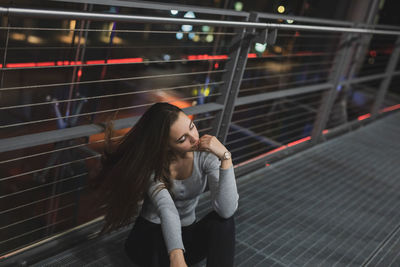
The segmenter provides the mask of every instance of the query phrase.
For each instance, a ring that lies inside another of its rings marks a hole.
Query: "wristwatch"
[[[223,157],[222,156],[221,160],[227,160],[231,159],[231,153],[229,151],[225,151],[227,152],[224,152]]]

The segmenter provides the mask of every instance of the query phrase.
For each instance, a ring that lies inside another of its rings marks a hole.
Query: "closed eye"
[[[186,135],[184,135],[179,139],[176,141],[179,143],[183,143],[186,139]],[[192,120],[189,126],[189,130],[193,130],[195,126],[194,122]]]

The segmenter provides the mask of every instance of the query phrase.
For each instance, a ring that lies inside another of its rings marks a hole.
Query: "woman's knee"
[[[211,216],[225,220],[228,220],[233,218],[235,214],[234,214],[230,216],[225,216],[225,215],[223,216],[219,214],[219,213],[214,210],[210,212],[209,215],[211,215]]]
[[[228,217],[227,218],[222,216],[215,211],[212,211],[205,217],[209,220],[219,224],[229,224],[234,225],[234,220],[235,222],[234,216],[235,218],[234,213],[232,216]]]

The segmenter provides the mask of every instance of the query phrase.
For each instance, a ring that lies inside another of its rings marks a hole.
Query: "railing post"
[[[386,94],[394,73],[400,54],[400,37],[398,37],[394,45],[394,49],[388,64],[385,71],[386,75],[382,82],[381,82],[377,96],[371,110],[371,117],[372,119],[376,119],[377,115],[379,114],[379,110],[385,98]]]
[[[336,57],[335,65],[334,65],[329,79],[332,85],[332,88],[324,93],[321,105],[320,105],[315,122],[313,127],[312,136],[312,142],[317,143],[321,141],[322,136],[322,132],[325,128],[328,122],[330,114],[332,110],[333,105],[338,93],[341,80],[348,72],[349,65],[351,62],[351,53],[354,49],[354,40],[357,35],[349,33],[351,34],[346,34],[339,46],[339,51]]]
[[[216,136],[220,141],[224,143],[229,130],[230,124],[234,109],[235,103],[240,87],[244,71],[247,61],[248,54],[250,50],[251,38],[247,34],[255,30],[244,28],[240,28],[237,35],[232,40],[230,45],[229,60],[226,67],[227,71],[224,75],[222,79],[224,83],[221,89],[221,96],[215,101],[219,104],[223,104],[223,108],[217,115],[212,124],[213,127],[212,134]],[[257,21],[258,17],[257,13],[253,13],[248,17],[247,21]]]

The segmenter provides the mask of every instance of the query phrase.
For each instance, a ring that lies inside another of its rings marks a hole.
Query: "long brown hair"
[[[99,174],[96,178],[97,182],[101,181],[102,195],[106,204],[105,223],[100,233],[101,235],[131,223],[137,215],[139,211],[140,205],[146,195],[149,185],[151,176],[154,172],[154,179],[163,182],[163,186],[169,190],[171,189],[171,181],[167,178],[169,175],[169,166],[171,158],[169,153],[168,144],[170,128],[173,123],[177,120],[179,112],[183,112],[179,107],[166,103],[156,103],[148,109],[131,129],[117,144],[116,148],[112,148],[112,143],[111,138],[113,131],[113,124],[108,122],[105,132],[105,145],[101,161],[102,166]]]

